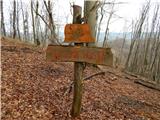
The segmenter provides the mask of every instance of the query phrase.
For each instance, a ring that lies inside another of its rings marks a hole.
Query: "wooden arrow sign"
[[[113,55],[110,48],[103,48],[91,47],[75,46],[63,46],[49,45],[46,52],[46,57],[48,61],[57,62],[85,62],[89,63],[105,65],[112,66],[113,62]]]

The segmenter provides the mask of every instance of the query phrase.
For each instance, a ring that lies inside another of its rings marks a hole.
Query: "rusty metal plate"
[[[46,51],[46,57],[48,61],[57,62],[85,62],[89,63],[105,65],[112,66],[113,62],[113,55],[110,48],[103,48],[91,47],[75,46],[61,46],[49,45]]]
[[[69,42],[82,43],[95,42],[95,40],[96,39],[92,38],[89,26],[88,24],[67,24],[65,27],[65,38],[64,42]]]

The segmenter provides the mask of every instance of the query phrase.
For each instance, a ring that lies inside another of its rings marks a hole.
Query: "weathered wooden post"
[[[81,62],[75,62],[74,65],[74,90],[73,101],[71,113],[71,116],[74,117],[78,116],[80,114],[81,106],[82,95],[83,79],[83,63]],[[73,24],[81,24],[81,16],[82,8],[80,6],[74,5],[73,6]],[[83,43],[75,43],[75,46],[83,46]]]
[[[65,27],[65,37],[64,42],[70,42],[75,43],[75,46],[67,46],[63,45],[63,46],[50,45],[47,47],[46,54],[47,61],[58,62],[74,62],[74,87],[73,102],[71,111],[71,115],[72,117],[76,117],[79,116],[81,108],[82,95],[83,89],[82,91],[83,85],[83,69],[84,71],[83,63],[85,62],[94,64],[98,64],[112,66],[113,62],[113,55],[110,48],[106,48],[90,47],[83,46],[84,43],[88,43],[95,42],[95,40],[92,36],[91,34],[89,25],[85,23],[86,24],[81,24],[81,15],[82,9],[80,6],[74,5],[73,8],[73,24],[67,24]]]

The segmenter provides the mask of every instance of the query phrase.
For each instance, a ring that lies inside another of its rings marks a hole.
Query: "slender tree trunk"
[[[123,51],[126,39],[126,34],[124,32],[124,37],[123,41],[119,54],[119,58],[120,58],[119,62],[120,64],[124,64],[125,63],[121,63],[123,56],[121,55],[124,55]]]
[[[39,30],[41,26],[40,27],[40,22],[37,14],[36,14],[35,18],[35,22],[36,36],[36,44],[39,45],[40,45],[39,36]],[[38,0],[36,2],[36,13],[38,13],[39,5]]]
[[[96,39],[98,44],[99,38],[99,37],[101,30],[101,24],[104,16],[104,12],[103,8],[104,10],[103,6],[104,8],[104,3],[101,7],[101,17],[98,25],[97,38]]]
[[[35,26],[34,16],[33,9],[33,0],[31,0],[31,9],[32,21],[32,25],[33,37],[34,43],[37,44],[36,41]]]
[[[48,27],[45,23],[45,36],[44,34],[45,39],[47,39],[48,33]],[[47,15],[45,16],[47,21],[48,18]],[[46,14],[47,14],[47,13],[46,12]]]
[[[157,84],[160,84],[160,55],[159,56],[158,64],[157,77]],[[160,53],[160,51],[158,52]]]
[[[105,35],[103,43],[103,47],[107,47],[107,42],[106,42],[108,38],[109,32],[109,26],[111,18],[112,18],[114,6],[114,3],[110,5],[113,5],[111,7],[111,11],[108,19],[106,28],[105,33]]]
[[[51,34],[49,38],[50,42],[53,44],[60,44],[57,38],[57,36],[55,32],[55,28],[56,30],[54,23],[53,17],[52,14],[52,9],[51,2],[52,1],[48,0],[48,5],[46,1],[47,0],[42,1],[44,2],[44,5],[48,14],[48,18],[46,21],[45,18],[43,16],[38,13],[38,11],[35,11],[36,15],[38,15],[41,19],[46,25],[49,29]]]
[[[16,36],[16,1],[14,0],[13,3],[13,38],[17,37]]]
[[[130,68],[129,67],[129,65],[132,53],[135,43],[136,40],[132,37],[134,36],[132,36],[131,41],[131,42],[128,55],[125,66],[126,69]],[[132,34],[133,34],[134,31],[132,27]]]
[[[55,31],[56,27],[55,27],[53,18],[52,13],[51,1],[49,0],[48,1],[48,6],[46,0],[44,0],[44,4],[48,13],[49,19],[49,24],[46,25],[49,27],[49,28],[51,32],[51,34],[50,41],[54,44],[60,44],[57,38]],[[44,21],[45,23],[47,22],[45,21]]]
[[[111,12],[108,19],[106,28],[105,33],[105,35],[103,43],[103,47],[107,47],[106,44],[107,46],[106,42],[108,38],[109,32],[109,26],[111,18],[113,14],[112,10]]]
[[[29,41],[30,40],[29,27],[28,16],[29,18],[28,11],[26,9],[25,14],[25,27],[26,39],[27,40]]]
[[[1,31],[2,35],[6,36],[6,33],[4,21],[3,8],[3,0],[0,1],[1,7]]]
[[[26,40],[27,39],[25,27],[25,16],[23,7],[22,0],[21,1],[21,6],[22,14],[23,26],[23,39]]]
[[[155,55],[153,57],[153,63],[152,61],[150,69],[152,70],[154,65],[156,61],[157,58],[158,60],[158,53],[160,46],[160,41],[157,46],[155,51]]]
[[[16,16],[17,27],[18,37],[21,41],[21,37],[19,27],[19,5],[17,1],[17,18]]]
[[[12,37],[12,29],[13,31],[12,27],[13,25],[12,16],[13,16],[11,12],[9,15],[10,15],[10,37]]]

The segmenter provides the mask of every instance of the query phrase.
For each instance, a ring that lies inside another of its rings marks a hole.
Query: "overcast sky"
[[[133,19],[137,18],[139,17],[139,13],[141,9],[143,4],[146,3],[146,0],[115,0],[115,2],[123,2],[126,4],[115,5],[115,10],[116,10],[115,14],[118,16],[114,16],[114,17],[111,21],[111,23],[109,27],[110,28],[110,32],[120,32],[124,31],[124,28],[130,25]],[[68,22],[72,22],[71,19],[72,17],[70,13],[70,6],[69,2],[73,2],[78,5],[83,6],[84,1],[82,0],[57,0],[57,8],[58,12],[56,16],[60,18],[63,16],[70,16],[68,20]],[[160,4],[160,0],[151,0],[151,5]],[[102,27],[102,31],[106,30],[105,29],[105,27]],[[107,21],[102,22],[105,24],[106,22]],[[63,20],[61,22],[65,20],[61,19],[59,20]],[[103,26],[105,26],[104,24]],[[119,18],[120,17],[122,18]]]
[[[115,0],[115,2],[127,2],[124,4],[116,5],[115,8],[116,12],[114,13],[118,16],[114,16],[114,17],[111,21],[111,23],[109,27],[110,28],[110,32],[120,32],[124,31],[124,28],[130,25],[132,20],[133,19],[138,18],[140,10],[141,9],[143,4],[144,4],[146,0]],[[84,2],[83,0],[53,0],[55,1],[54,10],[54,17],[55,21],[57,24],[61,24],[62,26],[62,30],[67,21],[67,23],[71,23],[72,21],[72,17],[71,12],[70,3],[74,3],[73,2],[77,5],[83,6]],[[9,16],[7,12],[9,9],[13,9],[11,7],[11,2],[14,0],[4,0],[4,5],[5,9],[4,13],[6,13],[5,16],[8,22],[9,22]],[[160,4],[160,0],[151,0],[151,4],[153,5],[158,3],[159,4]],[[103,22],[102,32],[103,31],[105,30],[105,24],[107,20],[107,17],[106,17]],[[25,3],[30,7],[30,0],[21,0]],[[5,23],[8,24],[10,23]],[[109,0],[105,0],[107,1]],[[119,18],[120,17],[122,18]]]

